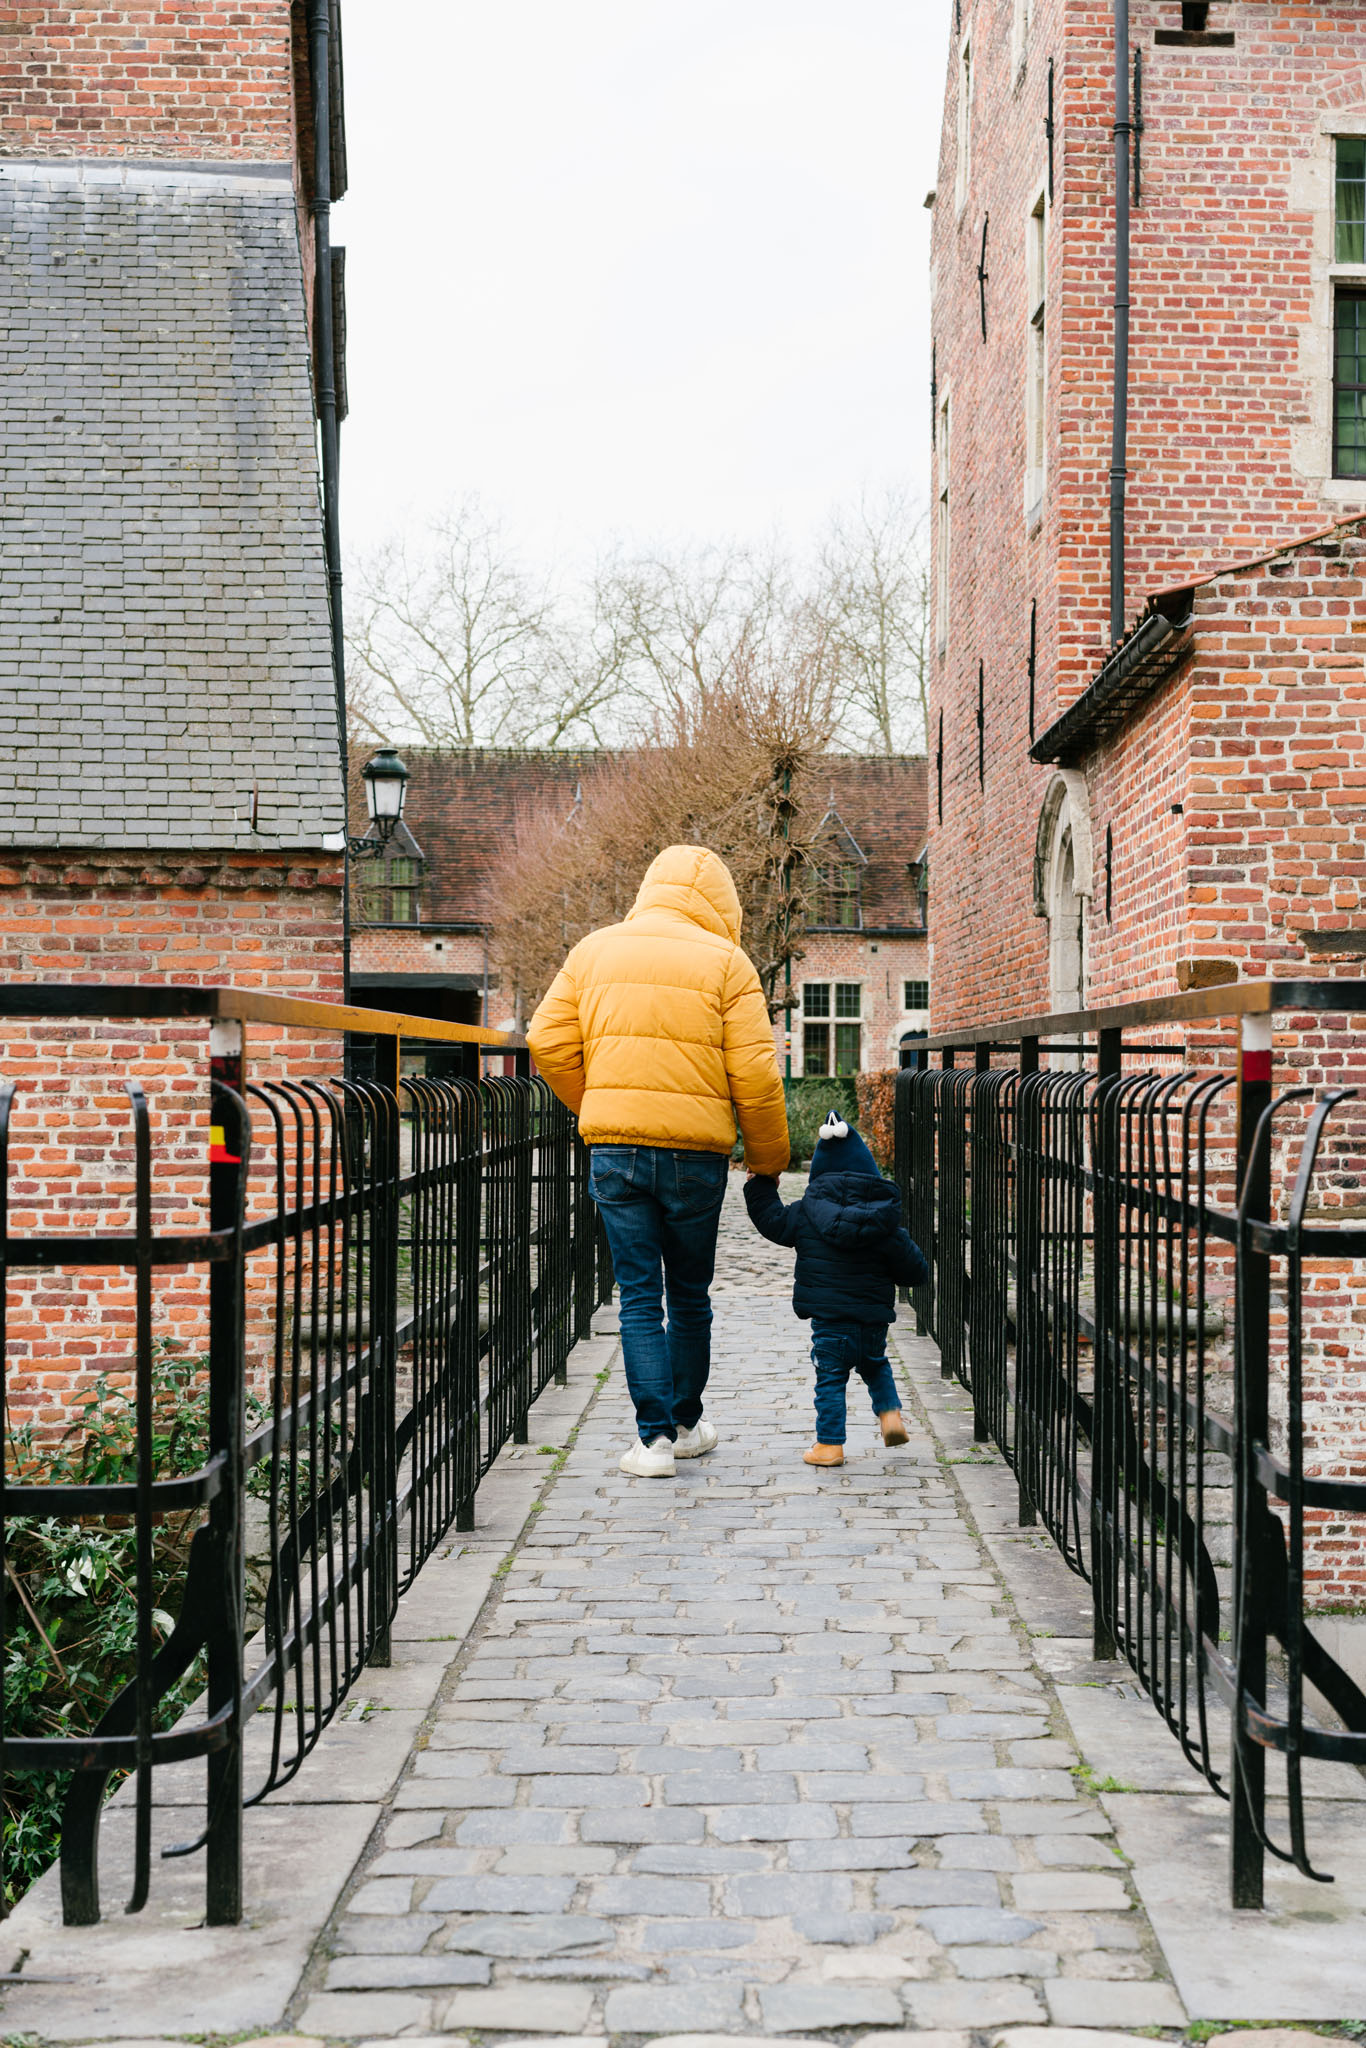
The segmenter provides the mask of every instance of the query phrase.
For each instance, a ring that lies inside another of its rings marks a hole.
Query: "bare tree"
[[[561,596],[521,567],[499,523],[470,498],[441,516],[418,543],[391,542],[356,565],[350,636],[351,724],[358,738],[416,742],[434,747],[649,744],[661,713],[686,724],[712,696],[745,695],[757,674],[834,678],[839,709],[833,740],[849,750],[924,751],[928,564],[924,525],[904,495],[891,494],[834,517],[815,565],[798,565],[781,549],[721,545],[609,554],[585,585]]]
[[[905,493],[892,491],[834,515],[820,555],[818,583],[814,603],[826,630],[839,676],[840,718],[838,739],[854,751],[925,753],[928,726],[929,583],[928,517]]]
[[[419,547],[392,540],[357,565],[350,642],[355,723],[377,739],[412,738],[432,747],[549,746],[602,739],[601,714],[618,693],[621,680],[614,665],[590,658],[549,589],[522,569],[500,524],[471,497],[437,518]]]
[[[522,819],[496,887],[492,958],[523,1019],[540,999],[570,946],[591,929],[626,916],[647,866],[665,844],[694,842],[711,847],[731,866],[744,916],[742,940],[755,963],[773,1015],[781,1009],[784,964],[799,957],[808,914],[808,882],[815,874],[814,832],[824,814],[817,763],[830,742],[833,719],[830,679],[817,646],[737,660],[727,682],[665,707],[649,742],[603,761],[584,782],[582,803],[567,821],[561,810]]]
[[[613,554],[599,565],[593,585],[594,618],[610,625],[625,711],[654,715],[662,704],[677,712],[701,705],[710,695],[732,689],[779,646],[791,648],[794,623],[803,608],[794,591],[790,566],[775,547],[763,552],[728,544],[673,551],[658,550],[630,556]]]

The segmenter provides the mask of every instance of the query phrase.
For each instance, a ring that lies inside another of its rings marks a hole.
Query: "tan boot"
[[[817,1442],[803,1453],[804,1462],[817,1467],[838,1467],[844,1463],[844,1451],[842,1445],[828,1445]]]
[[[888,1446],[903,1446],[910,1440],[901,1411],[897,1409],[879,1413],[879,1420],[883,1442]]]

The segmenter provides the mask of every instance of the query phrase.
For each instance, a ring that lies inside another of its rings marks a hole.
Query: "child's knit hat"
[[[831,1110],[820,1128],[818,1139],[811,1161],[809,1172],[812,1179],[824,1174],[842,1173],[882,1178],[879,1168],[862,1137],[835,1110]]]

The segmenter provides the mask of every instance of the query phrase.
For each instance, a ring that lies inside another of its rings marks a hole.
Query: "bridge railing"
[[[133,1911],[146,1901],[152,1876],[152,1778],[157,1767],[202,1758],[208,1770],[203,1828],[164,1856],[206,1851],[208,1922],[236,1922],[242,1911],[242,1812],[294,1776],[365,1667],[386,1664],[397,1601],[449,1531],[473,1528],[476,1488],[506,1442],[525,1442],[534,1400],[556,1380],[613,1284],[574,1120],[501,1035],[439,1022],[237,992],[99,987],[0,991],[0,1011],[25,1029],[80,1017],[116,1035],[132,1019],[207,1021],[208,1157],[199,1227],[167,1229],[162,1176],[177,1134],[135,1077],[123,1083],[132,1170],[120,1201],[132,1228],[17,1233],[9,1225],[33,1146],[14,1144],[24,1084],[0,1077],[0,1300],[42,1273],[131,1276],[126,1375],[135,1442],[123,1476],[97,1483],[52,1483],[31,1434],[0,1480],[0,1543],[16,1520],[131,1529],[135,1596],[133,1675],[86,1734],[15,1735],[0,1718],[0,1773],[68,1773],[59,1851],[64,1918],[75,1925],[99,1919],[98,1830],[111,1776],[132,1775],[135,1805]],[[155,1368],[171,1304],[199,1286],[202,1311],[203,1465],[165,1476]],[[177,1612],[166,1615],[157,1572],[157,1533],[174,1517],[184,1523],[189,1556]],[[244,1026],[253,1019],[275,1031],[258,1079],[248,1069]],[[304,1033],[313,1071],[289,1077],[289,1030]],[[254,1524],[259,1568],[248,1586],[246,1537]],[[11,1625],[25,1617],[6,1597],[2,1612]],[[512,1073],[482,1074],[486,1056]]]
[[[929,1257],[931,1279],[913,1296],[920,1325],[939,1345],[942,1372],[971,1393],[976,1440],[994,1443],[1018,1479],[1020,1523],[1043,1522],[1068,1564],[1091,1584],[1096,1657],[1125,1658],[1192,1763],[1232,1805],[1230,1888],[1234,1906],[1260,1907],[1267,1851],[1311,1875],[1303,1766],[1315,1758],[1366,1765],[1366,1695],[1315,1635],[1315,1610],[1366,1564],[1366,1432],[1341,1373],[1366,1306],[1366,1139],[1357,1089],[1366,1083],[1366,982],[1238,984],[1117,1009],[995,1023],[930,1038],[914,1047],[896,1088],[896,1168],[909,1228]],[[1284,1757],[1285,1837],[1268,1822],[1267,1752]],[[1273,1051],[1291,1078],[1309,1085],[1273,1088]]]

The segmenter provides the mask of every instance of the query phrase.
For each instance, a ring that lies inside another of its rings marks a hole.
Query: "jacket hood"
[[[894,1235],[902,1224],[901,1199],[898,1188],[874,1172],[873,1178],[864,1173],[827,1171],[819,1180],[812,1179],[803,1198],[803,1208],[811,1224],[825,1240],[838,1245],[865,1245]]]
[[[857,1130],[832,1114],[819,1138],[812,1155],[809,1172],[811,1181],[825,1175],[865,1176],[877,1181],[881,1180],[880,1171],[869,1149]],[[837,1136],[826,1135],[826,1130],[832,1127],[842,1134]]]
[[[665,848],[649,866],[627,920],[652,911],[666,911],[682,916],[701,927],[738,943],[743,915],[732,877],[724,862],[709,849],[695,845],[676,845]]]

